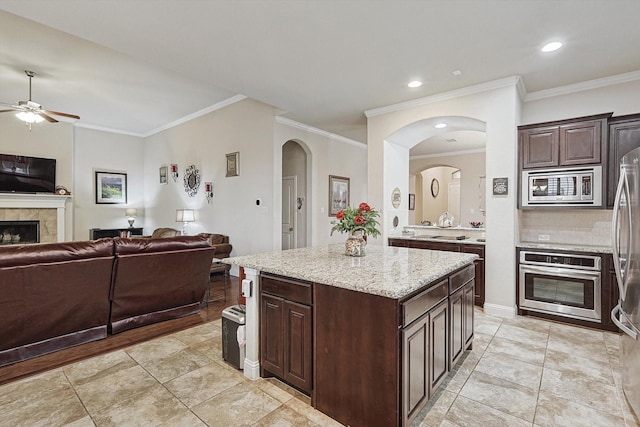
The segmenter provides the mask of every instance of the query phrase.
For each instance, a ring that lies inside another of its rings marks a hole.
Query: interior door
[[[452,182],[448,184],[448,212],[454,216],[454,222],[460,222],[460,214],[461,216],[460,207],[460,182]]]
[[[282,250],[291,249],[296,248],[296,205],[295,207],[297,188],[296,176],[293,177],[283,177],[282,182]]]

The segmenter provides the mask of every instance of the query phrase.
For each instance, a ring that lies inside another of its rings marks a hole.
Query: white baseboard
[[[252,380],[255,380],[259,378],[260,365],[259,361],[250,361],[249,359],[245,358],[244,363],[244,376]]]
[[[516,310],[515,307],[511,307],[487,303],[485,301],[484,308],[484,313],[498,317],[514,319],[516,314]]]

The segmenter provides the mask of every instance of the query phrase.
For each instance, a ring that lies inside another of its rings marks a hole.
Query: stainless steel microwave
[[[548,206],[558,206],[577,207],[582,206],[601,207],[603,202],[602,193],[602,165],[585,167],[526,170],[522,172],[521,189],[522,207]]]

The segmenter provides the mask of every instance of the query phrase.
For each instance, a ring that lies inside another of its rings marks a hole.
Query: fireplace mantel
[[[0,208],[21,209],[57,209],[57,239],[59,243],[65,240],[65,217],[66,203],[72,200],[72,196],[43,193],[26,194],[20,193],[0,193]]]

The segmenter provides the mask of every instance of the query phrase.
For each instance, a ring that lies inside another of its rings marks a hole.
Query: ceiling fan
[[[37,73],[29,70],[25,70],[25,74],[29,77],[29,97],[28,101],[19,101],[15,104],[0,103],[0,105],[9,107],[11,109],[0,110],[0,113],[7,112],[13,112],[17,111],[16,116],[31,128],[32,123],[39,123],[45,120],[51,123],[57,123],[58,121],[50,115],[56,115],[76,119],[80,119],[80,117],[76,115],[43,109],[40,104],[32,101],[31,97],[32,93],[31,86],[32,79]]]

